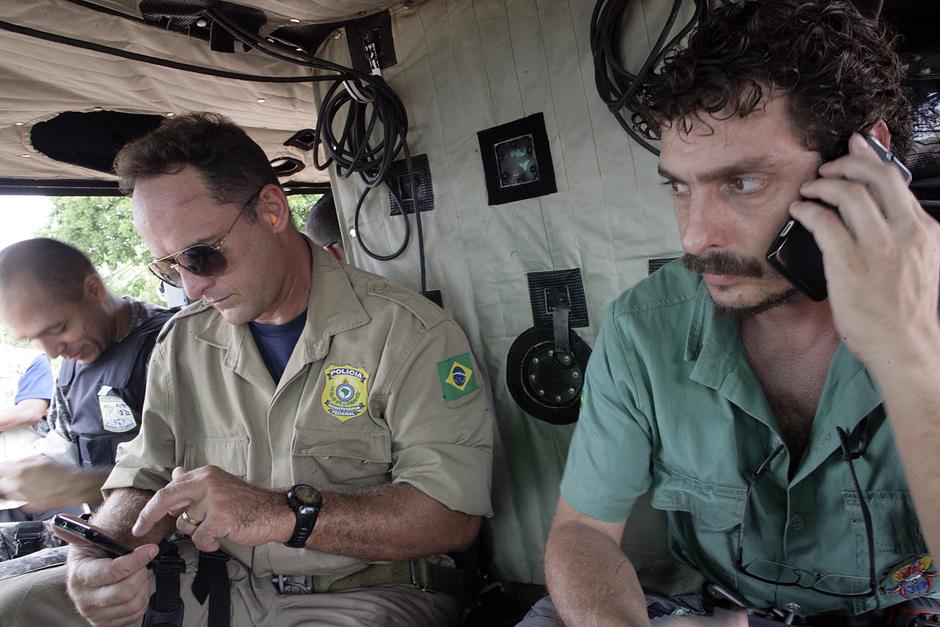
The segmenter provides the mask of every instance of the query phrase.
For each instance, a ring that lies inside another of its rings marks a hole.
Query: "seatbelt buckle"
[[[437,592],[431,586],[430,577],[427,566],[428,562],[425,560],[412,560],[408,562],[411,582],[414,587],[423,592],[434,594]]]

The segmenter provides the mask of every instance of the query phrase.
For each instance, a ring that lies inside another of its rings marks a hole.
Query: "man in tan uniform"
[[[150,268],[165,280],[182,284],[188,297],[204,301],[183,311],[167,325],[154,352],[140,437],[120,449],[117,466],[104,487],[108,499],[92,521],[136,549],[114,560],[94,548],[72,546],[66,583],[77,610],[62,604],[65,574],[54,569],[5,581],[0,588],[0,613],[4,624],[82,624],[79,614],[95,625],[123,625],[143,617],[154,585],[147,565],[157,553],[155,543],[175,529],[191,537],[192,546],[208,553],[220,547],[235,558],[228,562],[232,625],[447,625],[460,621],[459,580],[444,553],[469,547],[478,533],[481,517],[490,514],[492,421],[465,335],[444,312],[416,293],[341,263],[312,245],[293,227],[287,201],[262,151],[242,131],[220,116],[195,113],[175,119],[124,149],[115,166],[133,197],[136,226],[157,260]],[[180,582],[186,625],[206,624],[209,609],[194,598],[191,586],[197,560],[189,542],[177,543],[188,567]],[[435,588],[432,595],[411,583],[412,577]]]

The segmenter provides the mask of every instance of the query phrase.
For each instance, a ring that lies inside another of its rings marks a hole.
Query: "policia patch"
[[[476,374],[470,366],[472,362],[469,353],[464,353],[438,362],[437,367],[441,385],[444,403],[455,401],[477,390],[478,386]]]
[[[326,382],[321,397],[321,405],[326,412],[342,422],[355,418],[365,413],[368,407],[368,384],[369,374],[363,369],[354,367],[348,364],[343,366],[331,365],[325,369]]]
[[[107,431],[115,433],[124,433],[132,430],[137,426],[137,422],[130,408],[113,390],[111,386],[103,385],[99,389],[97,396],[101,415],[103,428]]]

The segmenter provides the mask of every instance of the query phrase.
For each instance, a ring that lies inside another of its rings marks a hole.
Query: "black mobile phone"
[[[77,516],[66,514],[55,514],[52,523],[58,531],[59,535],[71,543],[80,544],[93,544],[117,556],[129,554],[132,550],[120,542],[106,534],[105,532]]]
[[[825,300],[828,294],[821,251],[811,233],[796,220],[791,218],[785,224],[768,250],[766,258],[776,271],[787,279],[798,289],[815,301]],[[910,184],[912,176],[908,168],[891,152],[876,139],[866,134],[865,138],[882,160],[895,166],[904,178],[906,186]],[[825,206],[834,211],[838,211],[835,207],[815,199],[813,201]]]

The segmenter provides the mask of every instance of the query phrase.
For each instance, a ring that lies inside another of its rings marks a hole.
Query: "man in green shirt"
[[[893,166],[883,163],[860,134],[865,132],[902,155],[909,143],[910,123],[899,60],[878,28],[847,3],[776,1],[727,4],[705,18],[683,51],[666,63],[644,92],[648,128],[661,139],[660,173],[671,187],[685,256],[622,295],[610,308],[589,365],[580,420],[573,439],[546,555],[547,584],[559,615],[567,624],[650,624],[647,603],[632,565],[618,546],[635,498],[648,491],[653,505],[668,512],[671,545],[676,557],[752,607],[813,625],[878,623],[891,607],[912,598],[934,595],[939,584],[928,546],[940,551],[940,471],[931,459],[940,446],[940,326],[937,315],[940,227],[925,214]],[[769,245],[791,215],[815,235],[823,254],[830,298],[817,303],[800,294],[764,260]],[[820,206],[824,202],[839,207],[839,215]]]

